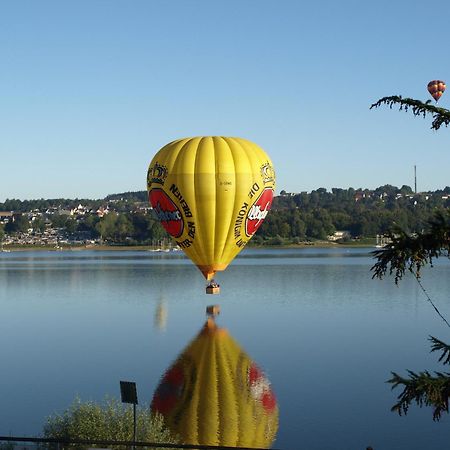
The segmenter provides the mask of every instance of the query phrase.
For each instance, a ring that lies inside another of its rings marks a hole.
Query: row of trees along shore
[[[348,231],[347,239],[357,239],[371,237],[388,232],[394,224],[412,233],[419,232],[423,229],[424,225],[436,211],[450,208],[450,187],[426,193],[414,193],[410,187],[405,185],[400,188],[385,184],[373,190],[362,189],[320,188],[310,192],[292,193],[281,191],[280,195],[275,197],[271,211],[251,242],[255,245],[276,245],[326,239],[336,231]],[[110,243],[134,245],[139,244],[150,245],[156,241],[167,238],[167,234],[147,204],[147,195],[145,191],[139,191],[111,195],[101,200],[78,199],[28,200],[23,201],[12,199],[0,204],[0,211],[12,211],[17,214],[14,220],[0,227],[0,238],[6,234],[24,232],[31,228],[38,233],[42,233],[45,229],[52,228],[63,230],[69,234],[101,239]],[[86,210],[81,214],[61,214],[60,211],[76,208],[80,203]],[[108,209],[108,214],[99,217],[95,212],[100,208]]]

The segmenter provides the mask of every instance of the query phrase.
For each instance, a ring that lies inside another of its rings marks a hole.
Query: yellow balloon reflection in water
[[[275,439],[278,428],[278,406],[269,381],[261,370],[239,346],[226,330],[217,326],[213,318],[209,318],[197,337],[191,342],[165,374],[154,395],[151,406],[152,411],[161,413],[164,417],[166,425],[173,432],[179,435],[184,443],[196,445],[214,445],[269,448]]]
[[[275,187],[275,175],[271,160],[259,146],[245,139],[213,136],[189,138],[177,140],[166,145],[153,158],[148,169],[147,182],[149,201],[165,229],[196,265],[207,279],[211,280],[216,272],[224,270],[233,259],[244,247],[262,223],[271,206]]]

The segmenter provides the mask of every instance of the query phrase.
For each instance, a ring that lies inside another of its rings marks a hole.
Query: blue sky
[[[450,5],[442,2],[434,9],[428,1],[324,1],[320,2],[247,0],[87,0],[67,1],[3,0],[0,4],[0,202],[8,198],[100,198],[111,193],[145,189],[146,168],[155,152],[169,141],[186,136],[205,135],[243,136],[257,143],[271,155],[277,174],[277,191],[305,192],[320,187],[376,187],[384,184],[413,185],[413,165],[417,165],[419,190],[438,189],[450,184],[450,130],[431,131],[431,119],[414,118],[411,114],[385,108],[369,111],[369,105],[382,96],[399,94],[424,100],[430,98],[425,88],[429,79],[449,80],[448,22]],[[438,104],[450,108],[450,88]]]

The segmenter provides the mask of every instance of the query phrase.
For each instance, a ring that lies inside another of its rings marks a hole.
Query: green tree
[[[29,221],[27,217],[23,215],[19,215],[14,221],[10,221],[5,225],[5,229],[6,233],[27,232],[30,227],[30,225]]]
[[[52,216],[51,221],[52,227],[57,228],[65,229],[68,233],[72,233],[76,231],[78,227],[78,224],[76,220],[72,216],[64,214],[60,215],[56,214]]]
[[[52,216],[51,217],[51,221],[52,227],[57,228],[64,228],[67,221],[69,217],[68,215],[62,215],[56,214]]]
[[[124,214],[120,214],[117,218],[115,225],[115,231],[114,236],[117,241],[122,241],[132,236],[134,232],[134,228],[132,223],[128,216]]]
[[[291,226],[288,224],[290,223],[283,222],[280,227],[280,233],[281,237],[285,237],[286,238],[290,237],[291,233]]]
[[[42,232],[44,231],[46,227],[45,222],[42,218],[39,217],[32,221],[32,227],[34,231]]]
[[[299,239],[304,239],[306,234],[306,225],[304,221],[303,222],[302,217],[298,209],[294,209],[291,216],[291,224],[290,222],[291,227],[292,237],[301,238]]]
[[[4,225],[2,224],[0,224],[0,246],[3,242],[5,234]]]
[[[43,437],[65,440],[79,439],[84,440],[108,440],[133,441],[133,415],[132,408],[125,406],[116,399],[106,399],[101,405],[90,401],[86,402],[76,399],[69,408],[62,413],[48,417],[43,429]],[[172,435],[164,426],[162,415],[153,415],[148,408],[137,407],[137,431],[136,440],[140,441],[164,443],[179,443],[178,438]]]
[[[77,221],[73,218],[72,217],[68,217],[64,225],[64,227],[68,233],[72,233],[76,231],[78,227]]]
[[[312,215],[306,223],[307,227],[307,233],[308,235],[318,239],[326,239],[328,235],[332,234],[336,231],[331,219],[330,215],[326,209],[322,208],[317,208],[313,210]]]
[[[344,212],[340,211],[336,212],[331,212],[330,215],[331,220],[336,230],[348,230],[350,227],[352,220],[351,216],[348,214]]]
[[[124,242],[126,238],[131,238],[134,234],[134,226],[127,214],[123,213],[115,214],[117,213],[109,213],[100,219],[95,226],[102,239],[118,243]]]
[[[400,193],[402,194],[411,195],[413,194],[412,188],[411,187],[407,185],[403,185],[400,189]]]
[[[395,283],[399,282],[407,272],[412,273],[419,282],[421,268],[428,264],[432,265],[435,258],[444,257],[450,258],[450,210],[436,212],[434,219],[428,220],[427,227],[423,232],[412,234],[398,227],[387,234],[393,242],[381,250],[375,251],[374,255],[377,261],[372,268],[374,278],[382,278],[388,273],[395,276]],[[430,405],[433,409],[433,420],[439,420],[443,412],[449,412],[450,385],[450,373],[436,372],[432,374],[427,371],[418,372],[408,371],[409,377],[403,377],[394,372],[389,382],[394,388],[403,386],[403,390],[397,398],[397,402],[391,409],[401,414],[407,414],[410,405],[415,403],[420,407]],[[413,114],[425,116],[430,113],[433,117],[432,128],[438,130],[444,123],[447,127],[450,122],[450,111],[442,108],[437,108],[428,102],[424,103],[416,100],[396,96],[382,98],[372,105],[371,108],[386,104],[391,107],[395,104],[400,104],[400,110],[412,109]],[[432,343],[431,351],[440,351],[441,355],[439,359],[443,364],[450,364],[450,346],[435,337],[429,336]],[[440,316],[449,324],[434,305],[433,305]]]
[[[16,231],[21,232],[27,232],[30,227],[30,223],[28,219],[25,215],[21,215],[15,220],[14,225],[16,229]]]
[[[109,213],[101,218],[99,222],[97,223],[95,227],[99,234],[102,240],[112,240],[114,237],[117,218],[117,214],[113,213]]]
[[[150,231],[150,238],[153,240],[157,240],[168,239],[169,237],[168,233],[166,231],[163,227],[160,222],[155,220],[152,225]]]
[[[97,229],[97,224],[99,223],[100,219],[97,215],[87,215],[89,216],[84,216],[84,218],[79,222],[78,227],[78,231],[82,231],[89,232],[91,233],[93,237],[95,237],[99,236],[99,233]]]
[[[151,227],[154,221],[149,214],[138,213],[132,215],[131,218],[133,226],[133,237],[136,241],[140,242],[144,242],[149,240]]]

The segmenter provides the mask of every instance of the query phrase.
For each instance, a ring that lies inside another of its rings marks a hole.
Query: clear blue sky
[[[427,100],[426,82],[434,78],[450,81],[449,33],[450,4],[421,1],[378,1],[225,0],[88,0],[66,1],[4,0],[0,2],[0,202],[8,198],[100,198],[111,193],[145,189],[146,168],[155,152],[167,142],[182,137],[198,135],[240,136],[255,141],[269,153],[277,171],[277,191],[305,192],[320,187],[375,187],[385,184],[413,186],[413,165],[417,164],[419,190],[435,189],[450,185],[450,129],[430,130],[431,121],[386,108],[369,111],[369,105],[382,96],[397,94]],[[439,103],[450,108],[450,87]]]

